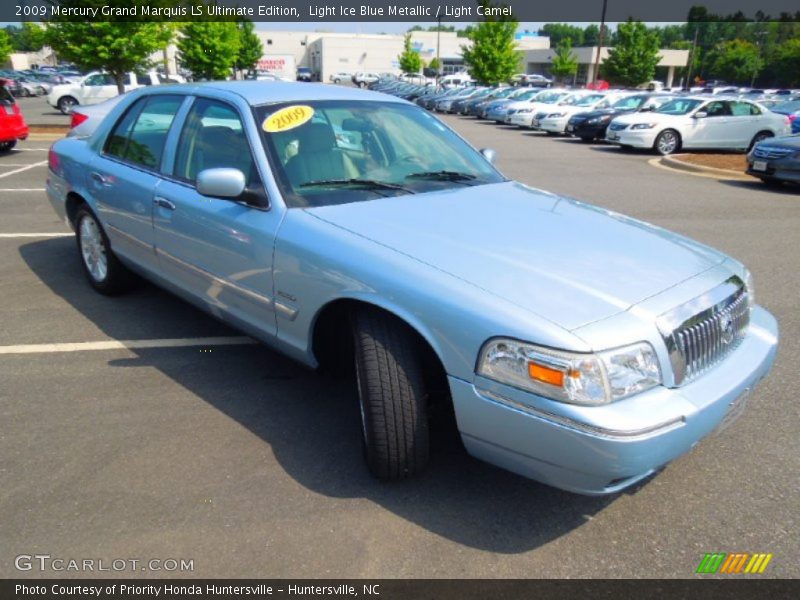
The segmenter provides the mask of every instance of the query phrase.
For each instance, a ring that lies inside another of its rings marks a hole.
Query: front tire
[[[133,276],[128,270],[117,258],[112,251],[107,237],[101,225],[95,216],[87,206],[83,205],[78,209],[75,220],[76,239],[83,269],[89,283],[98,292],[105,295],[115,295],[126,291],[130,286]]]
[[[62,114],[70,115],[78,104],[77,100],[70,96],[66,96],[59,99],[57,103],[58,108]]]
[[[654,148],[659,154],[663,156],[671,154],[679,150],[681,146],[681,141],[680,136],[676,130],[668,129],[659,133],[654,143]]]
[[[426,467],[429,459],[429,438],[426,391],[418,347],[412,330],[404,323],[376,309],[361,309],[352,316],[356,377],[361,415],[362,435],[368,467],[373,476],[384,481],[400,480],[416,475]]]

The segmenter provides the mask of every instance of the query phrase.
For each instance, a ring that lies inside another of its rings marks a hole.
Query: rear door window
[[[171,95],[154,95],[139,100],[120,118],[109,137],[104,150],[106,154],[148,169],[157,169],[160,163],[169,130],[175,116],[183,101],[183,96]]]

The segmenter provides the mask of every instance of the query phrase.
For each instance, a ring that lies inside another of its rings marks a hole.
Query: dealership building
[[[404,49],[404,34],[379,34],[277,31],[257,31],[262,41],[264,52],[263,61],[293,61],[296,67],[308,67],[323,81],[328,81],[333,73],[382,72],[400,73],[398,58]],[[471,41],[452,32],[431,32],[415,31],[411,38],[412,47],[426,63],[437,56],[437,45],[444,73],[460,72],[465,68],[462,55],[462,46],[469,46]],[[517,42],[521,50],[549,49],[549,38],[527,33],[517,34]]]
[[[398,58],[404,48],[404,34],[377,34],[256,30],[264,47],[263,65],[292,63],[293,67],[307,67],[322,81],[328,81],[333,73],[382,72],[400,73]],[[452,32],[440,32],[414,31],[411,35],[412,46],[426,63],[437,56],[437,46],[444,74],[462,71],[465,67],[462,55],[462,46],[469,46],[471,41]],[[519,32],[516,36],[517,45],[522,54],[520,72],[549,75],[554,51],[550,46],[550,38],[529,32]],[[579,47],[572,49],[578,59],[579,67],[573,83],[582,84],[592,80],[598,52],[601,64],[608,56],[609,47]],[[678,83],[674,81],[676,69],[687,66],[689,50],[666,50],[661,50],[656,77],[670,87]]]

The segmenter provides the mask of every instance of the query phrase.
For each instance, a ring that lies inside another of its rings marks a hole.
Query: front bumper
[[[571,122],[567,124],[566,133],[579,137],[604,137],[608,123],[589,123],[583,120],[582,122],[576,123]]]
[[[702,377],[684,387],[673,389],[662,387],[601,407],[582,407],[556,402],[479,377],[473,383],[449,377],[459,430],[467,451],[476,457],[514,472],[572,492],[594,495],[614,493],[643,479],[686,452],[725,421],[738,416],[750,391],[770,371],[777,350],[778,330],[774,317],[760,307],[754,307],[748,333],[738,348]]]
[[[538,127],[540,130],[552,133],[564,133],[568,122],[568,117],[556,117],[554,118],[546,118],[540,119]]]
[[[507,120],[508,124],[516,125],[520,127],[530,127],[531,121],[533,117],[533,113],[513,113]]]
[[[800,160],[790,157],[778,159],[759,159],[748,156],[748,167],[746,171],[750,175],[761,178],[766,177],[782,181],[800,182]],[[756,163],[766,163],[766,169],[755,169]]]
[[[613,131],[609,128],[606,133],[606,141],[617,144],[626,146],[630,146],[638,148],[653,148],[655,139],[659,131],[657,128],[641,130],[631,130],[630,128],[623,130]]]

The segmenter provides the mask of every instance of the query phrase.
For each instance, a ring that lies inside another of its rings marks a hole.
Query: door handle
[[[163,197],[159,196],[155,196],[154,201],[155,205],[168,210],[173,211],[176,209],[176,205],[172,202]]]
[[[100,184],[105,186],[110,184],[110,180],[98,172],[91,172],[90,177],[96,182]]]

